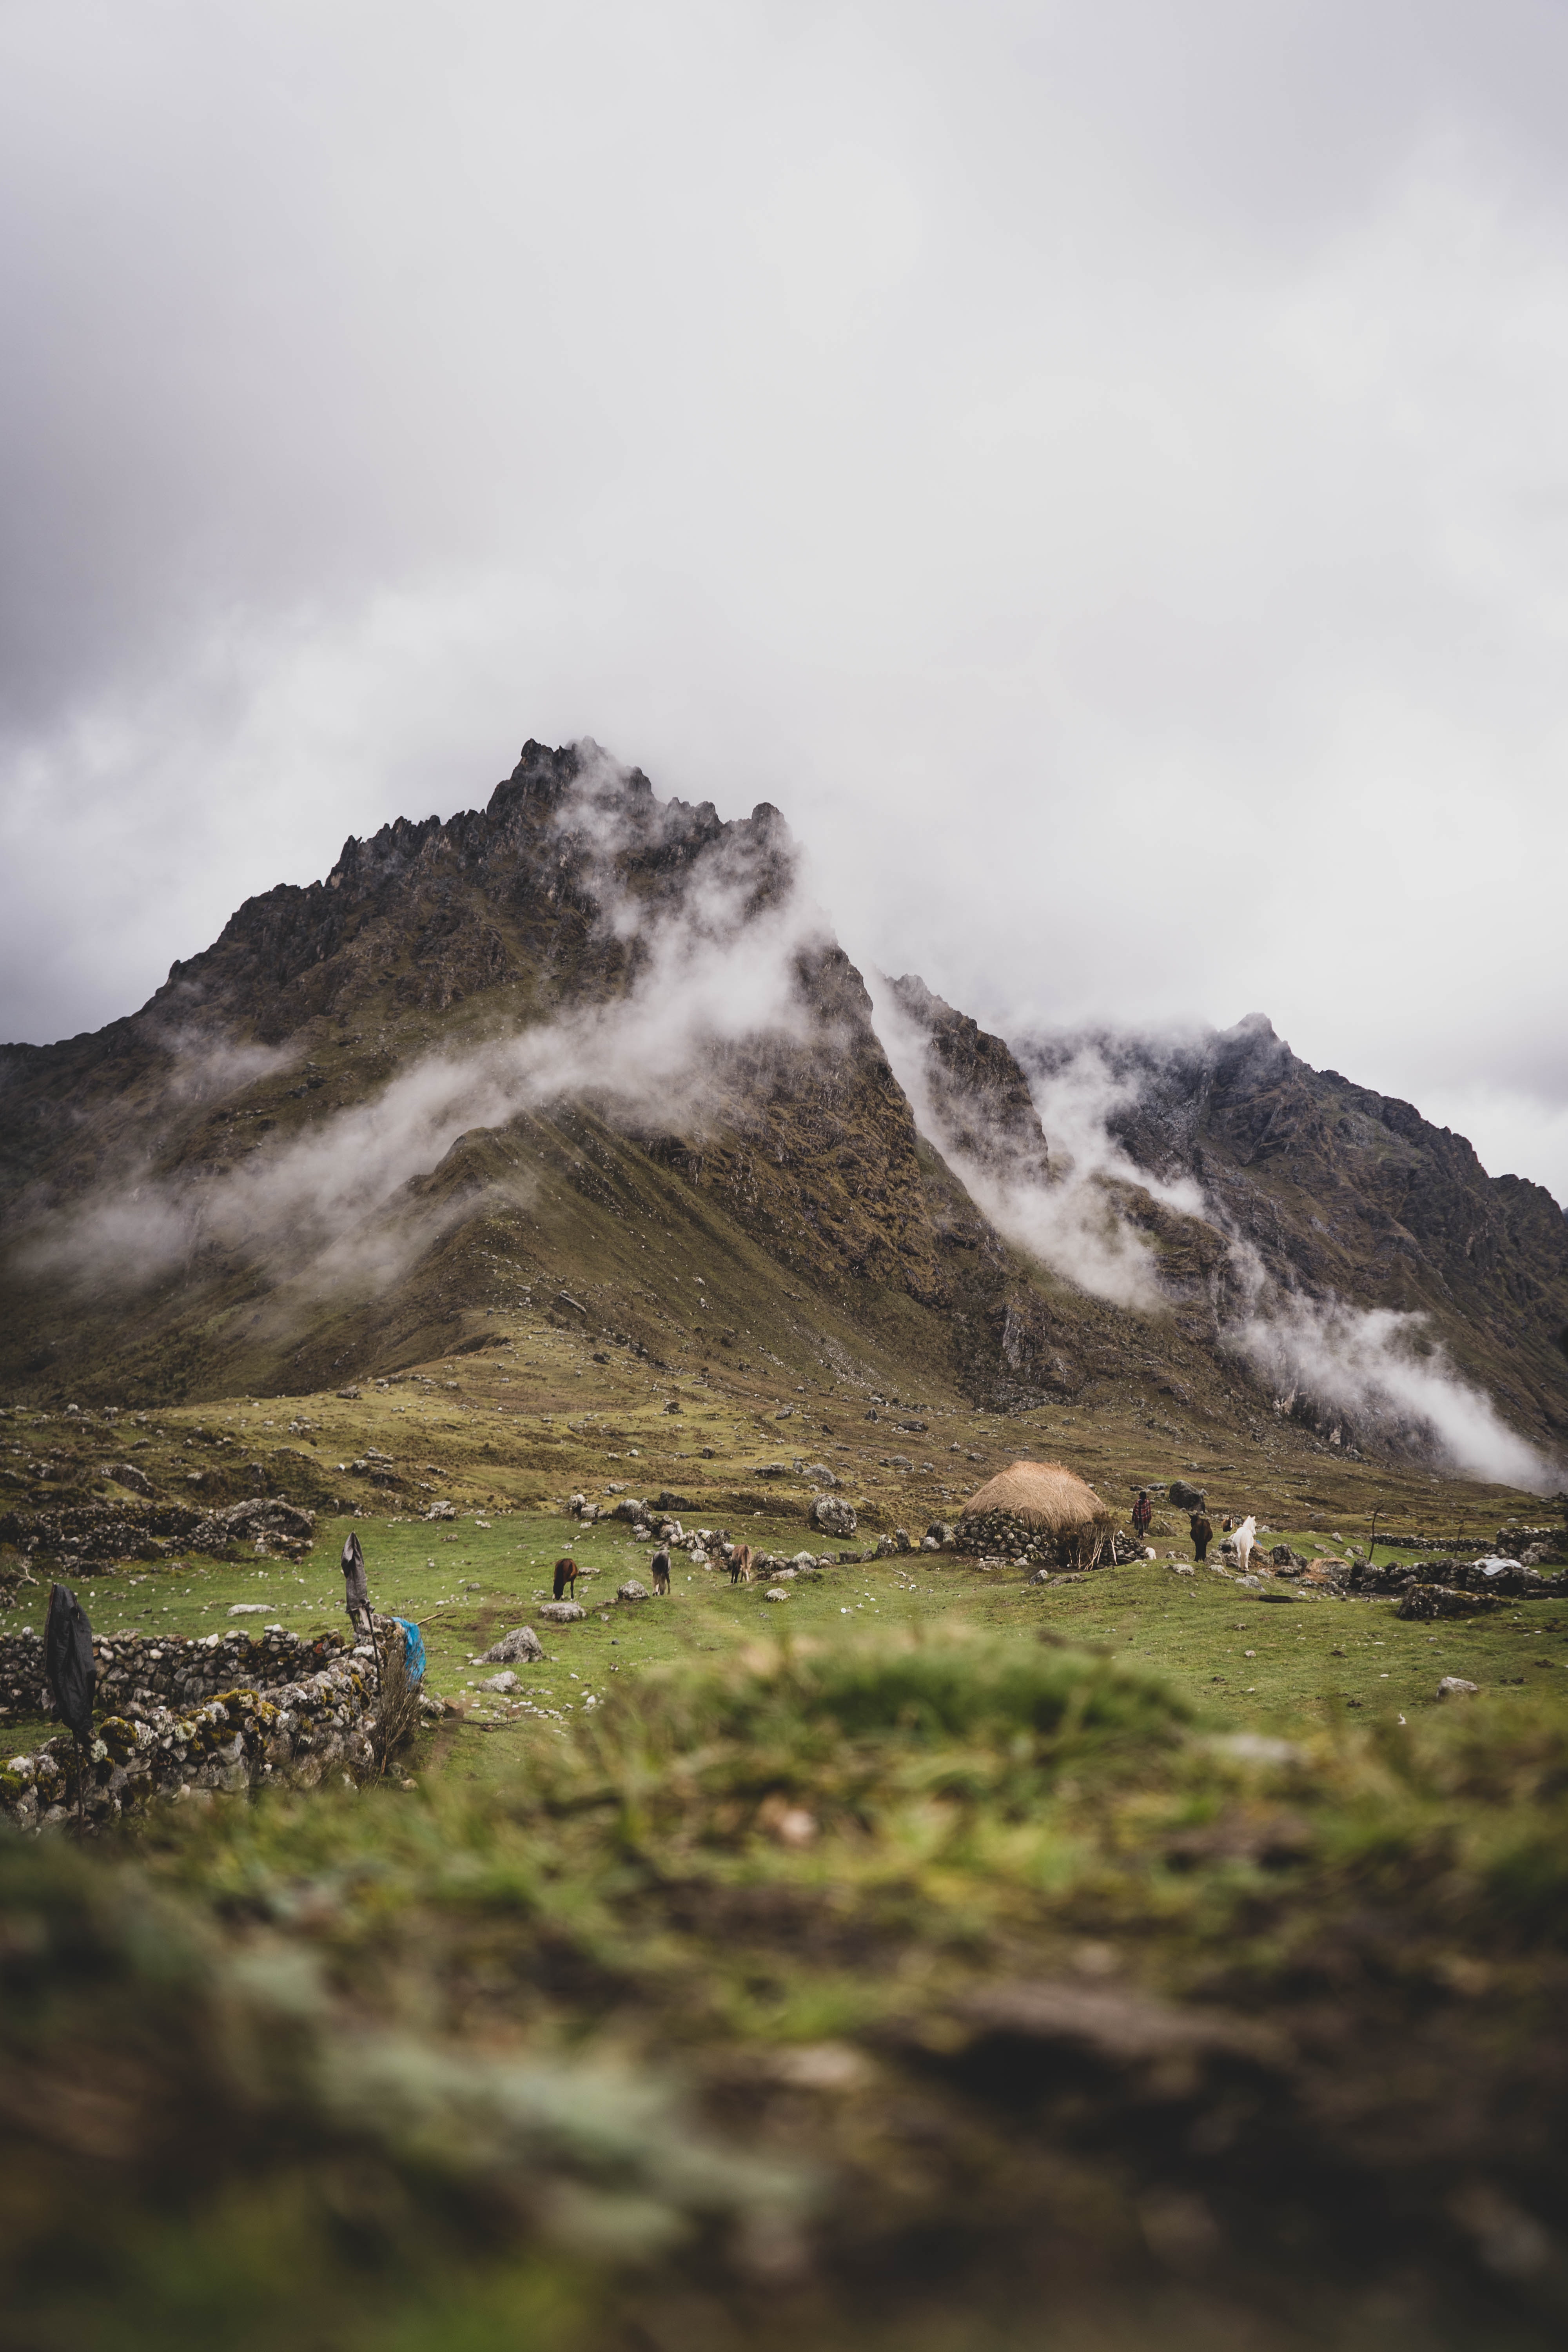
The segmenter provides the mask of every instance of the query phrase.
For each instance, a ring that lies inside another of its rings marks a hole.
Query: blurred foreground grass
[[[1033,2347],[1543,2346],[1560,2341],[1568,2305],[1563,2243],[1568,1727],[1531,1695],[1284,1742],[1216,1728],[1153,1670],[1063,1643],[958,1629],[768,1641],[647,1671],[520,1759],[513,1779],[218,1803],[199,1819],[168,1812],[121,1850],[0,1842],[0,2217],[9,2343],[33,2347],[393,2347],[395,2352],[763,2346]]]

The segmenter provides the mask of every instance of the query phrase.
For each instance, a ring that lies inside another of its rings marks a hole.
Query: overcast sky
[[[976,0],[841,6],[652,0],[7,0],[0,12],[0,1034],[43,1041],[132,1009],[252,891],[324,874],[347,833],[482,802],[525,738],[595,738],[683,797],[786,810],[852,953],[926,980],[991,1023],[1227,1023],[1262,1009],[1306,1058],[1401,1095],[1568,1200],[1568,1037],[1562,1017],[1568,793],[1568,10],[1522,0]]]

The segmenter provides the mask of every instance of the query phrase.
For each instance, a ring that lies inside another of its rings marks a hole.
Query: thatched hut
[[[1109,1555],[1116,1517],[1087,1483],[1061,1464],[1016,1461],[984,1484],[963,1507],[959,1525],[959,1546],[963,1550],[1079,1568],[1094,1566]]]

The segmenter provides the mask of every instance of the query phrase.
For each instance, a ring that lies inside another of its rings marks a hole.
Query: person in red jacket
[[[1131,1515],[1132,1525],[1137,1540],[1141,1545],[1145,1544],[1153,1515],[1152,1501],[1146,1489],[1140,1489]]]

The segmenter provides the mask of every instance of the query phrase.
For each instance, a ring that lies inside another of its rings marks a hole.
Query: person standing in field
[[[1189,1529],[1194,1547],[1195,1561],[1201,1563],[1205,1560],[1207,1546],[1214,1537],[1214,1526],[1207,1514],[1205,1506],[1201,1501],[1189,1518]]]
[[[1131,1514],[1132,1526],[1139,1544],[1145,1544],[1153,1515],[1152,1502],[1147,1489],[1140,1489]]]

